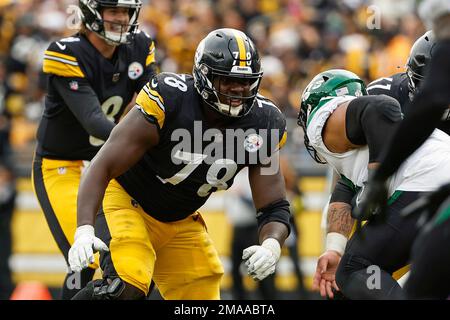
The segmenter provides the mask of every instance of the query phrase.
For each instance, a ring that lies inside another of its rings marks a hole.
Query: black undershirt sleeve
[[[343,202],[351,205],[353,197],[356,195],[356,190],[343,180],[342,176],[337,182],[331,196],[330,203],[337,202]]]
[[[115,124],[107,118],[101,109],[101,105],[97,96],[87,81],[83,79],[78,79],[59,77],[56,76],[51,79],[53,87],[57,90],[58,94],[61,96],[65,103],[83,127],[89,134],[95,137],[106,141]],[[69,82],[76,81],[77,85],[72,90]]]
[[[450,39],[439,43],[432,59],[422,87],[409,108],[410,112],[400,124],[388,147],[385,152],[380,165],[373,178],[383,180],[391,176],[408,157],[423,144],[438,125],[445,110],[450,106]]]

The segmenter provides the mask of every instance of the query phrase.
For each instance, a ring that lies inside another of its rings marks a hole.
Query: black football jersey
[[[96,108],[100,105],[103,112],[109,120],[117,123],[126,107],[154,73],[154,44],[151,38],[143,32],[138,32],[132,43],[118,46],[112,59],[106,59],[89,41],[84,35],[78,34],[51,43],[45,53],[43,64],[43,70],[48,76],[48,90],[45,101],[45,109],[38,130],[37,137],[38,141],[37,154],[44,157],[59,159],[76,160],[91,160],[104,142],[97,137],[90,136],[83,126],[68,106],[67,96],[51,85],[53,77],[64,78],[67,88],[63,89],[72,93],[79,91],[79,103],[76,108]],[[96,106],[83,104],[84,86],[91,87],[98,99]]]
[[[124,188],[142,207],[148,214],[161,221],[174,221],[179,220],[191,214],[204,204],[212,192],[229,188],[232,184],[235,176],[244,166],[265,164],[269,157],[283,145],[286,139],[286,124],[285,117],[271,101],[261,96],[256,97],[255,104],[248,114],[240,118],[233,119],[225,128],[217,129],[205,120],[205,109],[210,107],[202,105],[202,99],[195,88],[193,76],[168,73],[161,73],[153,78],[143,89],[137,97],[136,106],[149,121],[156,123],[159,128],[160,137],[159,144],[146,153],[139,163],[116,179]]]
[[[372,82],[368,85],[367,90],[369,95],[375,95],[384,94],[394,98],[399,102],[403,113],[407,115],[411,106],[412,97],[408,87],[408,78],[406,73],[398,73],[390,77],[380,78]],[[437,128],[449,134],[450,134],[450,112],[446,111],[444,115],[442,120]]]
[[[404,109],[410,105],[408,103],[410,99],[409,91],[408,86],[408,78],[406,73],[397,73],[390,77],[386,77],[380,78],[370,83],[367,88],[368,95],[377,95],[384,94],[396,99],[400,104],[404,114],[408,111]]]

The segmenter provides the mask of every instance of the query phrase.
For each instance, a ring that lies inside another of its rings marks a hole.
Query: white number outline
[[[235,174],[238,167],[236,161],[229,159],[217,159],[209,168],[206,177],[207,183],[202,185],[197,191],[197,194],[201,197],[206,197],[211,193],[211,189],[215,187],[219,190],[225,190],[229,187],[227,183]],[[179,160],[187,162],[187,165],[170,178],[164,179],[160,178],[163,183],[171,183],[172,185],[176,185],[185,180],[203,161],[207,157],[206,155],[177,150],[173,157]],[[222,168],[227,170],[221,179],[217,177]]]

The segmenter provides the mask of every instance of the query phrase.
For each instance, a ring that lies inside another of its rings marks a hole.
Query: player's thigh
[[[51,231],[62,252],[66,257],[70,246],[74,240],[74,236],[76,228],[76,205],[82,165],[82,161],[65,161],[36,158],[33,165],[32,177],[34,190],[45,216]]]
[[[196,213],[181,221],[176,222],[177,234],[167,243],[157,251],[157,259],[155,267],[154,279],[159,289],[162,296],[166,299],[220,299],[220,282],[224,271],[217,251],[210,237],[207,232],[205,224],[200,214]]]
[[[406,265],[408,261],[412,244],[418,232],[416,224],[416,217],[403,218],[400,213],[404,207],[416,200],[421,195],[416,192],[403,192],[387,209],[386,218],[378,216],[376,216],[363,226],[360,233],[354,234],[347,244],[346,253],[354,257],[362,258],[369,263],[378,265],[382,269],[391,273]]]
[[[96,227],[96,234],[109,246],[109,252],[101,253],[101,267],[105,277],[119,277],[124,281],[132,285],[147,294],[151,282],[155,259],[155,252],[149,236],[143,211],[138,207],[134,206],[131,198],[114,179],[109,185],[105,193],[103,202],[102,211],[97,218]]]

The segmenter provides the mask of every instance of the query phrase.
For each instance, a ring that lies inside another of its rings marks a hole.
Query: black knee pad
[[[94,290],[93,294],[95,299],[106,300],[139,300],[145,298],[145,293],[132,285],[125,282],[118,277],[113,278],[108,278],[101,281],[102,282],[94,286]]]
[[[73,297],[73,300],[136,300],[145,299],[145,293],[137,288],[125,282],[118,277],[113,278],[108,278],[95,280],[88,283],[85,288],[80,291],[77,295]]]
[[[385,95],[380,95],[376,96],[364,96],[356,98],[349,103],[346,114],[346,131],[347,137],[353,144],[360,145],[369,145],[369,162],[375,162],[379,159],[382,149],[386,146],[396,127],[396,124],[402,120],[403,116],[399,102],[393,98]]]

